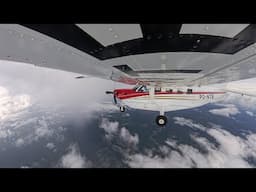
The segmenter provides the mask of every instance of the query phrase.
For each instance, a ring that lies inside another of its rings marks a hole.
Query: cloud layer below
[[[30,106],[31,105],[30,100],[30,96],[25,94],[18,95],[14,96],[11,96],[6,88],[0,86],[0,122],[5,119],[14,114]]]
[[[190,136],[194,141],[200,145],[204,152],[200,151],[198,148],[185,144],[178,144],[177,140],[173,139],[168,139],[165,141],[165,145],[159,146],[157,150],[161,151],[164,157],[154,154],[152,149],[149,149],[146,154],[138,153],[130,155],[127,155],[127,162],[130,167],[156,168],[164,168],[179,167],[184,168],[188,167],[215,168],[227,168],[242,167],[247,168],[256,166],[248,163],[248,159],[252,158],[256,159],[256,134],[249,134],[244,138],[236,136],[225,130],[220,126],[211,123],[209,127],[194,122],[190,119],[186,119],[182,117],[174,117],[175,124],[189,128],[187,129],[192,129],[196,132],[201,131],[205,133],[217,142],[217,145],[206,137],[200,136],[196,134]]]
[[[236,115],[240,113],[238,109],[235,105],[231,104],[226,104],[224,108],[216,109],[209,110],[209,112],[215,115],[219,115],[221,116],[228,117]]]
[[[69,146],[69,151],[61,158],[60,163],[60,167],[67,168],[90,168],[92,165],[93,164],[89,161],[83,156],[81,154],[77,145],[72,144],[72,145]]]

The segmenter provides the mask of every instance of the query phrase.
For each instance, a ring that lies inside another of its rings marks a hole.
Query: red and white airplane
[[[85,75],[93,76],[133,85],[134,89],[119,89],[105,92],[113,95],[115,104],[119,107],[121,112],[128,108],[157,111],[161,113],[156,117],[156,123],[161,126],[167,125],[167,118],[165,112],[192,108],[223,99],[227,92],[234,92],[246,95],[246,90],[233,90],[226,86],[215,89],[212,85],[256,77],[256,24],[250,24],[0,24],[0,59],[14,61],[82,74],[76,78],[81,78]]]
[[[115,89],[114,92],[107,91],[106,93],[110,93],[114,95],[114,103],[120,107],[120,111],[124,113],[126,106],[131,108],[138,109],[154,111],[160,111],[160,115],[156,116],[156,123],[161,126],[165,125],[167,122],[167,118],[163,112],[180,110],[184,109],[188,109],[201,106],[211,102],[215,102],[220,100],[224,98],[225,92],[221,90],[213,91],[203,91],[197,88],[193,89],[189,88],[183,92],[183,88],[174,89],[171,87],[148,87],[144,84],[135,86],[133,89]]]

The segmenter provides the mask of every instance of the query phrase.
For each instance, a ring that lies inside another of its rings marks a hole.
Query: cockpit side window
[[[148,92],[149,91],[145,85],[142,85],[141,87],[137,89],[137,92]]]
[[[132,89],[135,91],[142,85],[137,85]]]

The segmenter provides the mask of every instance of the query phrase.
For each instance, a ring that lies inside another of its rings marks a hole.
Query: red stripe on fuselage
[[[116,93],[117,98],[122,99],[126,99],[133,98],[141,96],[146,96],[150,94],[147,92],[135,92],[127,91],[129,92],[123,91],[117,91]],[[155,95],[181,95],[183,94],[188,95],[205,94],[225,94],[225,92],[194,92],[190,93],[182,92],[156,92]]]

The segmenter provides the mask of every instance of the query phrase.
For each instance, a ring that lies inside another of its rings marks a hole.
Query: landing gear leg
[[[165,126],[167,123],[167,118],[164,114],[164,112],[162,109],[160,112],[160,115],[157,116],[155,122],[156,120],[156,124],[159,126]]]

